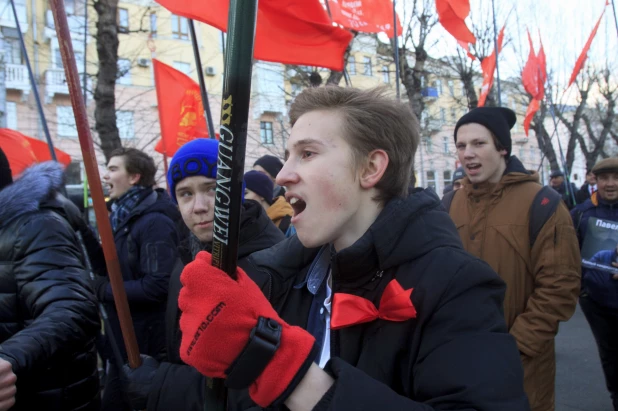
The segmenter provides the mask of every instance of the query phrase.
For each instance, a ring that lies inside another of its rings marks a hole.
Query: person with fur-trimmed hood
[[[60,165],[50,162],[35,165],[25,171],[14,183],[4,154],[0,149],[0,371],[7,361],[17,378],[14,410],[99,410],[100,400],[95,345],[95,337],[99,328],[99,320],[95,298],[88,284],[85,262],[74,227],[70,223],[74,218],[57,195],[63,184],[63,171]],[[6,392],[0,376],[0,409],[4,411],[2,394]]]

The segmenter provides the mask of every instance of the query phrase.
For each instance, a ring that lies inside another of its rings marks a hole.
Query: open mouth
[[[469,171],[473,172],[479,170],[481,167],[481,165],[477,163],[474,163],[466,165],[466,169]]]
[[[294,215],[295,217],[302,213],[305,209],[306,205],[305,201],[296,196],[288,195],[287,198],[289,203],[292,207],[294,211]]]

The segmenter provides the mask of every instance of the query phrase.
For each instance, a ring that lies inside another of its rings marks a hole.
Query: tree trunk
[[[557,159],[556,153],[551,142],[551,138],[544,125],[544,120],[547,113],[547,107],[543,102],[539,111],[534,117],[534,121],[531,125],[535,132],[539,147],[542,152],[544,157],[549,161],[551,170],[553,171],[560,170],[561,168]]]
[[[428,56],[423,47],[416,47],[415,52],[415,63],[413,67],[410,66],[405,55],[405,49],[399,49],[400,64],[402,65],[402,83],[405,89],[411,107],[419,122],[425,107],[425,105],[422,94],[422,79],[424,72],[425,64],[427,60]]]
[[[97,82],[94,94],[94,99],[96,103],[95,112],[95,127],[101,143],[101,147],[107,162],[113,149],[122,147],[116,122],[115,95],[115,87],[118,69],[118,48],[119,44],[116,19],[118,0],[99,0],[94,3],[94,7],[98,15],[96,41],[99,64],[99,70],[97,74]]]

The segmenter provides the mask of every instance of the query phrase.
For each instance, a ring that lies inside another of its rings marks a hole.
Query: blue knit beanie
[[[176,184],[185,178],[193,176],[200,175],[210,178],[216,178],[217,172],[218,146],[219,142],[215,139],[199,138],[187,143],[180,147],[172,158],[167,175],[168,183],[172,199],[177,202],[175,190]]]
[[[268,204],[272,204],[272,200],[274,187],[272,180],[265,174],[256,170],[252,170],[247,172],[244,176],[244,180],[246,188],[254,192],[258,195],[262,197]]]

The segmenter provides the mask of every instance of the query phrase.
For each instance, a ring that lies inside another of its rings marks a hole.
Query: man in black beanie
[[[12,178],[12,174],[8,160],[3,150],[0,147],[0,191],[5,187],[13,182]]]
[[[516,122],[516,115],[511,109],[497,107],[482,107],[470,111],[457,122],[454,135],[459,160],[467,175],[463,180],[463,188],[445,197],[443,201],[456,225],[465,248],[468,252],[488,263],[508,285],[503,306],[507,326],[517,343],[524,369],[524,386],[533,411],[546,411],[554,409],[555,362],[554,339],[560,321],[567,321],[574,312],[580,287],[580,257],[577,239],[566,207],[550,188],[537,196],[541,189],[538,173],[526,170],[518,158],[511,156],[511,129]],[[531,234],[535,219],[530,217],[544,217],[536,238]],[[532,206],[536,202],[547,211],[545,215]],[[556,206],[555,211],[551,210],[550,204]]]
[[[277,175],[283,167],[282,161],[278,158],[272,155],[264,155],[255,161],[253,168],[255,170],[263,173],[269,176],[274,185],[273,194],[273,198],[285,195],[285,189],[282,187],[277,185],[275,181]]]

